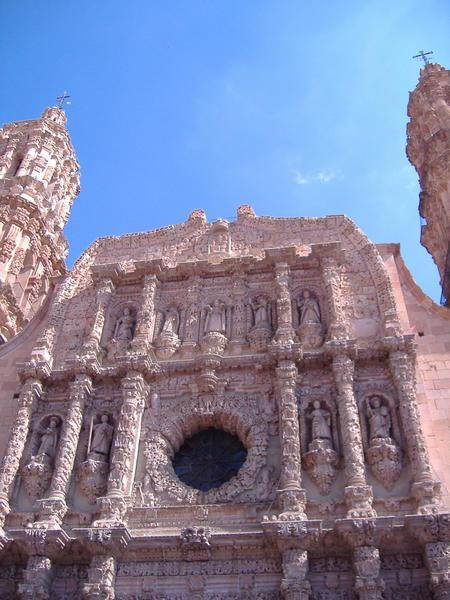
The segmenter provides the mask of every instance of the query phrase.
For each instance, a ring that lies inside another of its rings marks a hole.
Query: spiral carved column
[[[7,447],[0,469],[0,526],[3,526],[6,515],[10,512],[9,499],[13,482],[17,473],[25,445],[27,437],[30,421],[37,399],[41,396],[43,387],[41,382],[36,379],[29,379],[24,383],[19,397],[18,410],[11,432],[10,438]]]

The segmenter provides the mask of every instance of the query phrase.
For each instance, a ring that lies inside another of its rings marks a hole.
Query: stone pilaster
[[[348,324],[346,320],[342,306],[341,287],[341,276],[336,258],[332,256],[326,256],[321,259],[321,264],[322,276],[325,288],[328,308],[329,318],[328,336],[330,340],[344,339],[348,339]]]
[[[11,432],[10,437],[2,463],[0,470],[0,526],[3,526],[6,515],[10,512],[9,499],[13,482],[17,473],[25,445],[27,437],[31,416],[33,412],[36,401],[42,395],[42,383],[36,379],[29,379],[24,383],[19,397],[18,410]]]
[[[375,515],[372,505],[373,496],[372,489],[367,483],[362,440],[358,410],[353,388],[354,366],[354,360],[345,353],[335,352],[333,357],[332,366],[336,386],[342,438],[342,444],[345,463],[345,499],[347,507],[347,513],[349,517],[367,517]]]
[[[51,585],[53,577],[53,568],[51,559],[45,556],[33,555],[28,558],[27,565],[24,574],[24,581],[18,585],[17,596],[22,600],[50,600],[51,596]]]
[[[116,597],[114,588],[116,569],[116,561],[113,556],[103,555],[94,555],[91,560],[88,572],[88,583],[83,584],[82,593],[83,600],[112,600]]]
[[[237,353],[242,352],[243,346],[246,342],[247,326],[247,320],[245,299],[246,293],[246,286],[245,279],[240,272],[234,274],[232,281],[232,288],[233,310],[231,334],[230,348],[233,353]]]
[[[392,376],[396,387],[399,400],[399,410],[404,431],[408,456],[411,467],[412,482],[411,493],[418,501],[418,512],[423,514],[437,512],[439,507],[440,484],[433,480],[425,439],[421,426],[418,410],[416,395],[415,348],[394,350],[390,352],[389,363]]]
[[[101,509],[99,524],[123,524],[126,510],[125,496],[130,493],[131,482],[134,470],[134,461],[140,428],[141,417],[143,413],[146,390],[146,385],[142,375],[134,371],[130,371],[122,380],[122,391],[123,399],[110,459],[111,468],[108,480],[106,496],[98,499]]]
[[[353,549],[353,567],[355,574],[355,593],[360,600],[383,600],[384,583],[380,576],[380,571],[381,563],[378,548],[371,546],[359,546]]]
[[[275,267],[275,282],[277,293],[276,308],[277,306],[277,318],[278,324],[274,339],[275,343],[282,346],[287,345],[291,345],[295,339],[295,334],[293,326],[292,311],[292,302],[289,285],[290,279],[290,266],[286,263],[277,263]]]
[[[306,550],[296,548],[283,551],[282,559],[283,577],[281,584],[281,591],[282,597],[286,600],[307,600],[310,598],[311,590],[310,584],[306,577],[308,569],[308,555]]]
[[[155,318],[155,298],[158,282],[156,275],[150,274],[144,277],[144,283],[142,293],[142,302],[137,315],[135,335],[131,345],[134,350],[145,352],[151,343],[153,333]]]
[[[39,501],[40,507],[39,519],[55,523],[61,523],[63,517],[67,510],[66,497],[74,464],[77,447],[82,424],[84,407],[92,391],[92,382],[89,376],[78,374],[70,385],[69,392],[69,406],[65,418],[57,451],[52,478],[47,497]]]
[[[282,513],[294,513],[297,518],[305,518],[306,495],[301,485],[301,464],[299,430],[297,402],[295,391],[298,373],[294,361],[280,361],[276,371],[276,387],[279,415],[279,423],[281,454],[281,465],[278,495],[279,502]]]
[[[434,600],[448,600],[450,597],[450,542],[435,542],[425,544],[425,562],[429,571],[431,588]]]
[[[91,329],[83,346],[83,353],[88,354],[92,353],[96,354],[99,349],[102,334],[105,320],[106,311],[112,295],[114,291],[114,285],[111,279],[103,279],[96,285],[96,299],[95,312]]]

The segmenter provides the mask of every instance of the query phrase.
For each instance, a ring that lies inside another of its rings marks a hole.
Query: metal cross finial
[[[69,104],[68,100],[71,96],[66,92],[68,91],[64,91],[63,94],[57,97],[57,105],[59,109],[63,109],[62,108],[65,103]]]
[[[420,51],[419,51],[418,55],[413,56],[413,58],[421,60],[423,60],[424,64],[426,65],[430,64],[430,62],[428,58],[428,56],[433,54],[433,51],[426,52],[422,50]]]

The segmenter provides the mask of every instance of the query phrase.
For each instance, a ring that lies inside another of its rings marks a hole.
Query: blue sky
[[[5,122],[35,118],[66,88],[73,98],[66,110],[71,134],[81,166],[82,191],[75,203],[66,233],[70,243],[70,265],[96,237],[151,229],[184,220],[193,208],[204,208],[210,221],[220,216],[232,219],[239,204],[250,203],[258,213],[279,216],[315,216],[346,213],[376,242],[400,242],[403,255],[417,282],[435,299],[439,298],[438,273],[419,241],[418,180],[404,153],[408,92],[415,87],[420,64],[410,58],[420,49],[434,50],[437,61],[450,69],[450,4],[448,0],[348,1],[304,2],[297,0],[122,1],[68,0],[3,0],[0,4],[2,75],[0,102],[0,121]]]

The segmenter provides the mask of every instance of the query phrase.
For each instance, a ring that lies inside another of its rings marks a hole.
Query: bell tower
[[[40,119],[8,123],[0,131],[0,342],[11,339],[32,318],[47,296],[53,278],[66,273],[65,258],[67,254],[67,243],[62,231],[68,218],[71,206],[79,191],[79,167],[66,126],[66,115],[60,107],[46,108]]]
[[[409,122],[407,126],[407,156],[418,172],[421,187],[419,212],[424,222],[421,229],[421,243],[432,256],[439,270],[443,304],[450,305],[450,71],[437,64],[425,64],[420,73],[419,81],[414,91],[410,93],[408,108]]]

